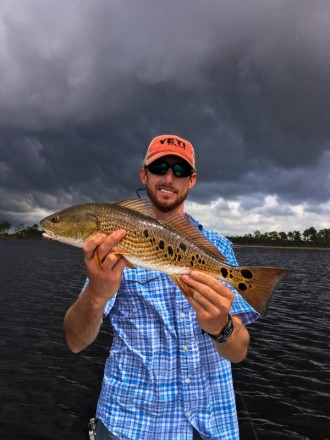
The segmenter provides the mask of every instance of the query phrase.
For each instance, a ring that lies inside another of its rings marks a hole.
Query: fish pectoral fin
[[[131,253],[129,251],[121,249],[114,249],[109,252],[115,255],[121,255],[125,257],[125,255],[130,255]],[[135,269],[135,265],[125,258],[126,260],[126,266],[131,269]]]
[[[190,298],[192,298],[192,295],[190,290],[188,286],[184,283],[183,282],[181,278],[181,275],[171,275],[171,277],[174,282],[179,288],[185,297]]]
[[[120,249],[112,249],[112,250],[108,252],[115,255],[123,255],[123,256],[131,254],[132,253],[126,250]]]
[[[93,259],[94,263],[97,267],[101,269],[102,267],[102,263],[97,250],[94,254]],[[129,255],[131,253],[127,251],[119,249],[114,249],[109,252],[110,253],[116,255],[121,255],[125,257],[125,255]],[[135,269],[135,268],[134,264],[129,261],[125,258],[126,262],[126,266],[131,269]]]
[[[130,262],[126,259],[126,266],[131,269],[135,269],[135,265]]]
[[[100,269],[102,268],[102,263],[99,256],[98,250],[98,248],[94,254],[93,259],[95,265]]]

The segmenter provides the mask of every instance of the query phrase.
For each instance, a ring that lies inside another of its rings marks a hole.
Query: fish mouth
[[[44,231],[42,235],[42,237],[50,240],[56,240],[56,238],[55,234],[50,231]]]

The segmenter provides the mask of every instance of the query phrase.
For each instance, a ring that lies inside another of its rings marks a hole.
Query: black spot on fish
[[[180,255],[178,255],[178,259],[177,257],[178,261],[180,261],[182,260],[182,256]]]
[[[195,259],[195,256],[193,254],[192,256],[192,261],[196,260]]]
[[[206,263],[204,259],[202,261],[203,266],[204,264],[205,266],[205,262]]]
[[[200,257],[198,261],[200,265],[201,263],[202,265],[202,259]]]
[[[240,271],[242,272],[241,273],[244,278],[248,279],[252,279],[253,277],[253,273],[248,269],[244,269]]]
[[[160,240],[159,243],[159,248],[163,250],[164,250],[165,246],[165,242],[162,240]]]
[[[147,238],[149,237],[149,233],[147,229],[146,228],[143,232],[144,237]]]
[[[180,248],[184,251],[186,251],[187,247],[186,244],[181,242],[179,245]]]
[[[243,291],[247,290],[247,288],[246,284],[241,282],[241,283],[238,284],[238,286],[239,290]]]
[[[195,266],[194,265],[194,261],[192,259],[190,263],[191,267]]]
[[[223,278],[227,278],[228,274],[228,270],[225,268],[221,268],[220,273],[221,271],[221,276],[222,274]]]
[[[170,245],[169,247],[168,245],[167,250],[170,256],[174,256],[173,255],[174,252],[172,247]]]

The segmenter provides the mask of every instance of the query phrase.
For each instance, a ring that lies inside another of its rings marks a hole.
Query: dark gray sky
[[[73,204],[90,201],[114,201],[134,197],[139,184],[138,170],[151,137],[164,133],[177,134],[190,140],[195,145],[199,180],[189,197],[186,209],[209,226],[226,234],[242,234],[256,231],[301,231],[313,225],[316,229],[329,228],[330,200],[330,2],[326,0],[141,0],[137,2],[125,0],[72,0],[66,3],[55,0],[0,0],[0,220],[8,220],[12,225],[36,223],[47,214]]]

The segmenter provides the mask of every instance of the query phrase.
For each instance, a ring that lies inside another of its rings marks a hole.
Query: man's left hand
[[[235,296],[233,292],[228,288],[212,276],[201,272],[192,271],[190,274],[182,276],[182,280],[189,288],[190,297],[187,295],[187,299],[196,312],[197,317],[200,327],[205,331],[213,335],[219,335],[228,322],[228,315]]]

